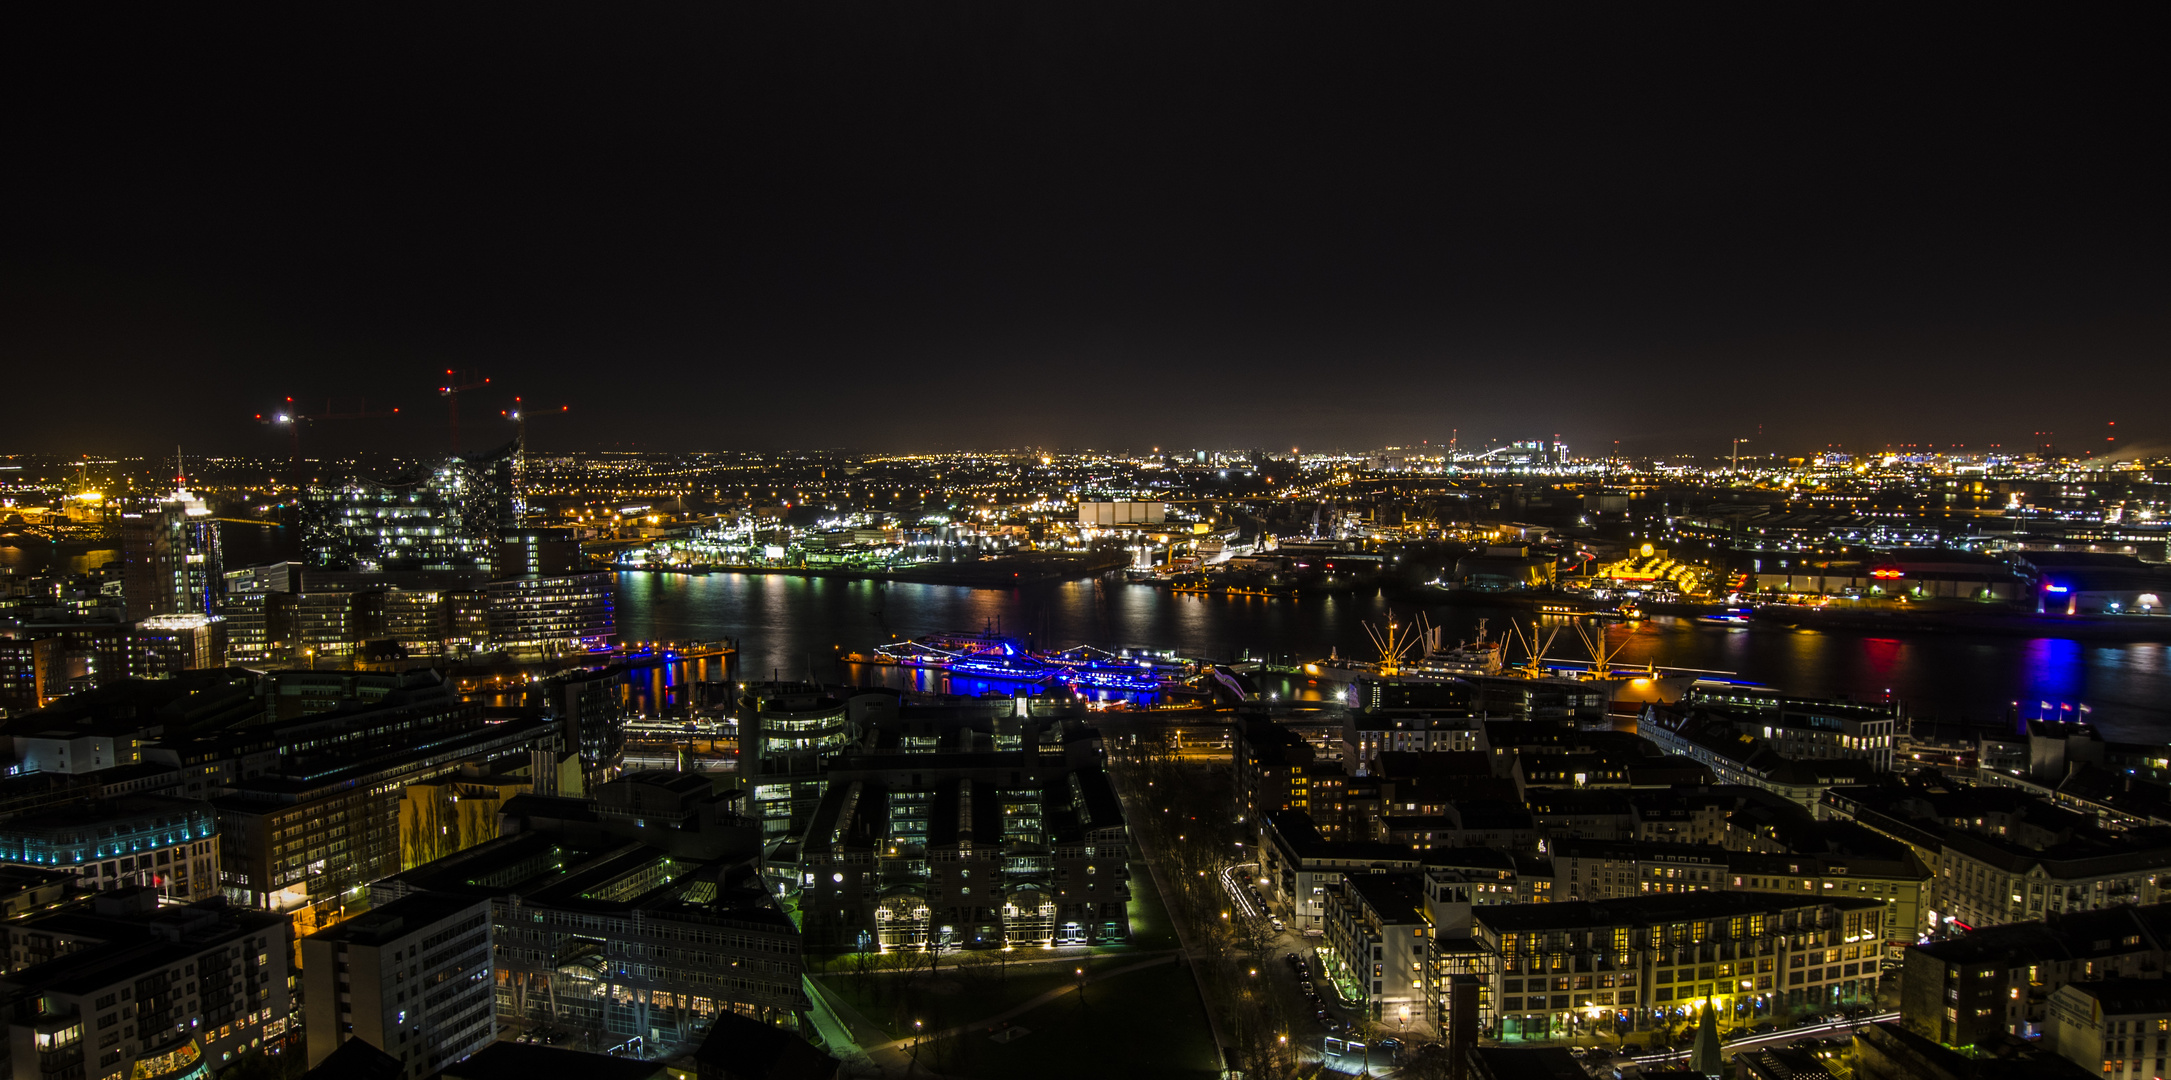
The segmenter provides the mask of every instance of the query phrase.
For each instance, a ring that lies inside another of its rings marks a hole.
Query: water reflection
[[[995,629],[1047,648],[1080,644],[1154,649],[1217,658],[1313,659],[1329,654],[1371,656],[1361,622],[1385,620],[1390,604],[1376,593],[1278,599],[1175,594],[1110,578],[1002,590],[769,575],[668,575],[637,572],[620,574],[617,611],[622,639],[738,637],[744,649],[741,677],[806,676],[851,683],[877,677],[917,689],[940,689],[912,668],[872,675],[850,671],[841,654],[915,636]],[[1766,626],[1722,627],[1669,617],[1607,631],[1622,649],[1615,663],[1710,670],[1807,694],[1899,699],[1912,715],[1993,721],[2042,701],[2087,703],[2110,738],[2171,741],[2171,658],[2161,643],[2079,643],[2061,639],[1935,634],[1904,638]],[[1451,641],[1469,639],[1482,618],[1497,635],[1511,618],[1528,623],[1521,609],[1434,605],[1423,608]],[[1563,632],[1554,655],[1580,661],[1582,648]],[[1398,601],[1394,614],[1407,619],[1418,605]]]
[[[34,541],[24,541],[0,545],[0,571],[25,576],[57,571],[73,574],[87,573],[107,565],[122,563],[124,553],[118,548],[93,548],[86,550]]]

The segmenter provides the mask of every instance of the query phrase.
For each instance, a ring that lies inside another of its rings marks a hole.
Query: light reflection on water
[[[1361,623],[1383,621],[1389,604],[1375,593],[1280,599],[1183,595],[1107,578],[1003,590],[774,575],[624,573],[619,578],[617,613],[622,640],[736,637],[742,642],[741,678],[815,676],[857,683],[878,679],[896,685],[940,676],[890,668],[871,675],[839,662],[839,656],[903,638],[994,629],[1041,645],[1168,649],[1196,656],[1313,659],[1329,654],[1373,656]],[[1724,627],[1661,617],[1610,631],[1613,642],[1629,637],[1615,663],[1714,670],[1804,694],[1880,699],[1889,691],[1915,715],[1997,721],[2018,701],[2024,715],[2034,715],[2040,702],[2089,704],[2095,721],[2114,739],[2171,742],[2171,649],[2161,643],[2108,643],[1936,633],[1910,637],[1799,630],[1773,626]],[[1510,609],[1433,605],[1425,610],[1450,641],[1468,639],[1482,617],[1499,634],[1510,615],[1527,623],[1527,615]],[[1581,645],[1568,630],[1555,643],[1553,656],[1582,660]],[[1414,606],[1398,602],[1393,612],[1407,620]]]

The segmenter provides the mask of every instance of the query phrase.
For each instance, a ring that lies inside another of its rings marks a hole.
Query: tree
[[[271,1054],[259,1047],[246,1050],[230,1064],[216,1073],[218,1080],[294,1080],[306,1072],[306,1060],[303,1054],[296,1052]]]

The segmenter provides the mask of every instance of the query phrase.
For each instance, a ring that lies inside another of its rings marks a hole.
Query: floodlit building
[[[183,487],[143,515],[125,515],[122,522],[124,561],[124,592],[129,620],[139,620],[157,615],[186,614],[217,615],[224,581],[219,526],[206,502]]]
[[[12,816],[0,822],[0,863],[71,873],[86,890],[148,889],[169,902],[190,902],[220,895],[217,821],[211,806],[203,801],[156,795],[131,795],[105,800],[80,801]]]
[[[779,846],[769,860],[773,872],[798,874],[777,884],[797,893],[809,942],[835,949],[1111,944],[1129,940],[1128,830],[1123,811],[1102,767],[1099,737],[1083,723],[1082,701],[1064,695],[1047,701],[1023,696],[942,706],[904,706],[891,715],[870,716],[861,739],[822,762],[826,790],[793,843]]]
[[[1689,892],[1613,900],[1475,907],[1471,940],[1495,960],[1487,1020],[1500,1040],[1552,1040],[1598,1030],[1617,1032],[1650,1029],[1669,1019],[1688,1018],[1704,1001],[1711,1001],[1728,1024],[1809,1009],[1874,1001],[1882,946],[1876,922],[1883,906],[1871,900],[1799,898],[1757,893]]]
[[[2117,1080],[2137,1080],[2165,1075],[2167,1059],[2171,1059],[2171,984],[2160,978],[2121,978],[2064,985],[2050,996],[2048,1004],[2049,1025],[2043,1040],[2065,1058],[2094,1073]]]

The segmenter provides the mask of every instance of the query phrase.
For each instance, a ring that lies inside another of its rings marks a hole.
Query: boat
[[[1161,680],[1158,674],[1151,666],[1093,659],[1079,666],[1059,670],[1055,675],[1059,680],[1077,686],[1138,692],[1154,691],[1160,688]]]
[[[990,647],[969,652],[952,659],[946,667],[952,675],[1025,682],[1043,682],[1059,674],[1058,670],[1021,649],[1015,641],[1002,640]]]

